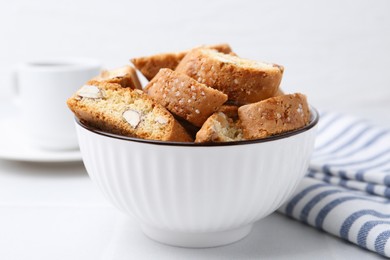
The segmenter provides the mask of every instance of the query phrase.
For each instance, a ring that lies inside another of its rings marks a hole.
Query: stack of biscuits
[[[199,46],[186,51],[160,54],[131,59],[132,64],[150,81],[142,88],[135,69],[129,65],[117,69],[105,71],[87,82],[67,101],[69,108],[83,123],[110,133],[145,139],[178,142],[224,142],[259,139],[302,128],[310,122],[310,112],[305,95],[299,93],[285,94],[279,88],[284,70],[283,66],[241,58],[234,53],[228,44]]]

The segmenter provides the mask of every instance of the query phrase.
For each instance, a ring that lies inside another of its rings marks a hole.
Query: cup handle
[[[15,106],[19,107],[21,103],[20,93],[19,89],[18,74],[17,70],[14,68],[11,72],[11,86],[13,94],[12,101]]]

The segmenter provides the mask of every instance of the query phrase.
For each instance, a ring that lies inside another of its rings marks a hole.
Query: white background
[[[201,44],[229,42],[236,53],[243,57],[276,63],[286,66],[282,87],[286,92],[301,92],[306,94],[310,102],[318,108],[334,110],[369,118],[378,124],[390,126],[390,0],[272,1],[223,1],[219,0],[177,1],[168,0],[157,2],[141,0],[136,1],[114,0],[107,1],[0,0],[0,102],[5,102],[12,94],[12,68],[19,62],[57,57],[87,57],[100,59],[107,68],[127,64],[132,57],[185,49]],[[179,249],[154,243],[143,236],[134,220],[127,218],[107,203],[88,177],[81,163],[73,164],[40,164],[0,161],[0,259],[197,259],[201,258],[220,259],[346,259],[377,259],[376,255],[309,227],[275,214],[257,223],[254,230],[247,239],[228,247],[200,250]]]
[[[0,9],[0,97],[8,97],[12,92],[10,87],[12,66],[19,62],[53,57],[76,56],[90,57],[100,59],[107,68],[127,64],[129,59],[133,57],[190,48],[196,45],[229,42],[236,53],[243,57],[282,64],[286,68],[281,87],[287,92],[301,92],[307,94],[310,102],[318,108],[342,111],[364,117],[372,117],[374,121],[390,125],[388,113],[390,109],[390,0],[349,0],[311,1],[307,0],[291,1],[284,0],[272,1],[225,1],[219,0],[175,1],[171,0],[159,1],[131,1],[117,0],[103,1],[85,0],[81,1],[21,0],[6,1],[1,0]]]

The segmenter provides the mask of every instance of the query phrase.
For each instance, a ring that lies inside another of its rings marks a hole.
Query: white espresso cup
[[[37,148],[56,150],[77,149],[78,145],[76,133],[74,124],[73,115],[66,105],[66,100],[79,88],[87,81],[93,77],[98,75],[101,67],[98,61],[86,59],[67,59],[45,60],[23,63],[16,67],[16,80],[15,84],[17,96],[18,104],[21,114],[22,125],[31,145]]]

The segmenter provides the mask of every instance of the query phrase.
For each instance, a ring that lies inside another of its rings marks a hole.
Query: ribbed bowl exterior
[[[136,217],[142,224],[164,230],[195,233],[224,231],[248,225],[266,216],[276,210],[291,194],[305,173],[314,144],[315,134],[315,127],[301,133],[284,138],[260,143],[226,146],[203,146],[199,147],[163,145],[122,140],[98,134],[76,124],[83,161],[90,177],[117,208]]]

